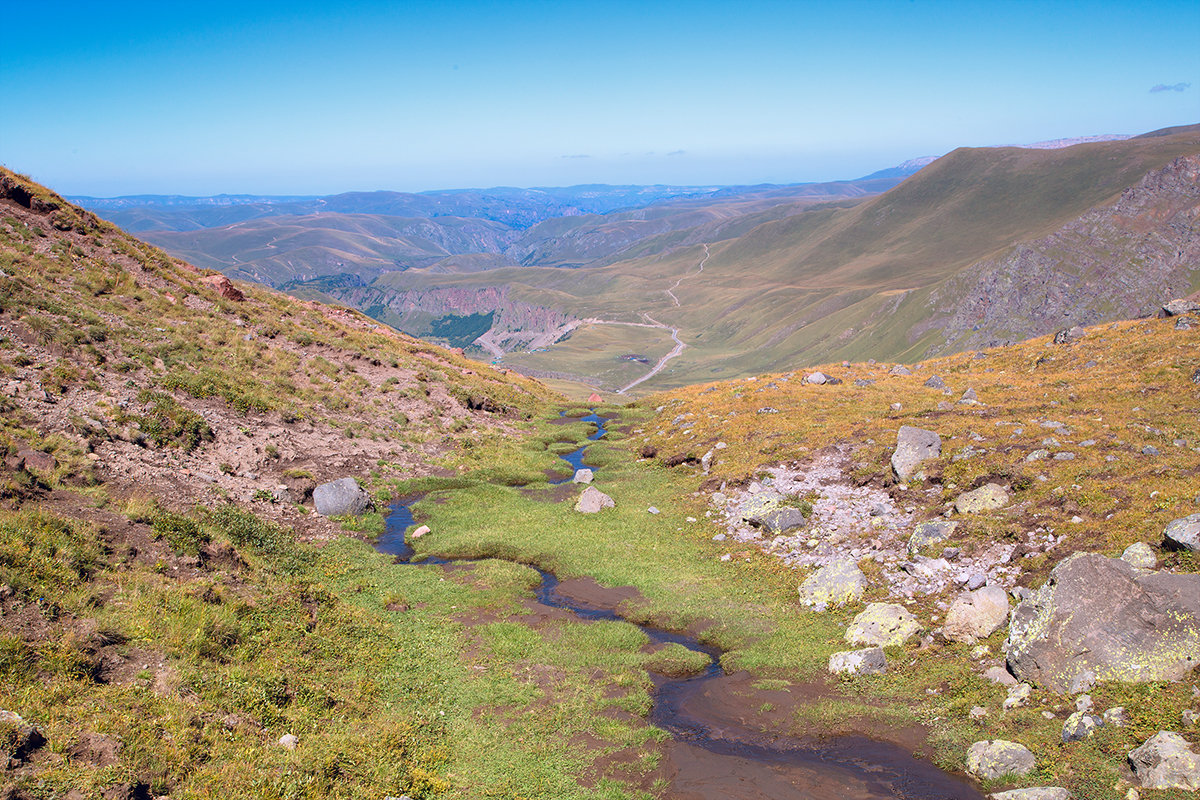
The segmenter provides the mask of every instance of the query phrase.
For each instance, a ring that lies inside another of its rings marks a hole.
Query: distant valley
[[[81,203],[194,264],[286,290],[296,296],[347,304],[405,332],[448,344],[575,391],[616,391],[641,377],[664,355],[670,359],[638,392],[844,359],[911,359],[1016,341],[1060,328],[1144,314],[1163,296],[1184,296],[1198,289],[1196,165],[1200,162],[1200,125],[1129,138],[1089,137],[1020,148],[962,148],[938,159],[921,159],[853,181],[787,186],[705,187],[582,187],[422,193],[354,193],[321,198],[83,198]]]

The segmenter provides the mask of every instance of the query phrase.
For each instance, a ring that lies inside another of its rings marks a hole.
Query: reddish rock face
[[[236,302],[240,302],[244,300],[244,296],[242,292],[236,288],[226,276],[222,275],[210,275],[201,279],[201,282],[211,287],[216,291],[224,298]]]

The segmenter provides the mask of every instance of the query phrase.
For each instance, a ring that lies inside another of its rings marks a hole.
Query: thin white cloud
[[[1159,84],[1150,88],[1149,92],[1152,93],[1169,92],[1167,91],[1182,92],[1190,88],[1191,84],[1186,82],[1181,82],[1179,83],[1169,85],[1165,84]]]

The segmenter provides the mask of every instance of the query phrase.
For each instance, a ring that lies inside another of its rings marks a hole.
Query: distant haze
[[[198,6],[139,2],[18,4],[6,9],[6,29],[19,34],[22,55],[0,59],[0,89],[7,109],[0,135],[0,162],[66,193],[102,196],[143,193],[204,195],[230,193],[310,195],[373,189],[412,191],[505,185],[794,183],[858,177],[917,156],[971,146],[1141,132],[1200,120],[1200,6],[1193,0],[1131,4],[1096,2],[747,2],[635,3],[456,2],[234,3],[219,1]]]

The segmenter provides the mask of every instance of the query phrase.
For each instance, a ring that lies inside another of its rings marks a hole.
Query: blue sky
[[[1180,2],[755,2],[402,2],[218,2],[200,3],[5,3],[6,47],[0,58],[0,162],[67,194],[208,193],[319,194],[353,190],[628,183],[732,184],[853,178],[916,156],[941,154],[955,147],[1019,143],[1090,134],[1137,133],[1200,120],[1200,2]]]

